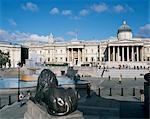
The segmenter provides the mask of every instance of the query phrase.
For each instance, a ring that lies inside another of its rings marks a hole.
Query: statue
[[[47,110],[49,114],[58,116],[70,114],[71,113],[77,109],[77,97],[73,89],[71,88],[66,89],[62,87],[60,87],[59,88],[57,79],[55,75],[52,71],[48,69],[44,69],[39,76],[38,79],[37,87],[36,92],[34,99],[34,102],[37,102],[44,106],[46,106]]]
[[[77,72],[79,71],[73,69],[73,67],[69,67],[67,71],[67,72],[66,76],[73,80],[74,80],[75,84],[76,83],[80,80],[80,76]]]

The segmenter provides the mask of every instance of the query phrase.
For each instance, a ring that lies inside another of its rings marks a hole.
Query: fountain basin
[[[88,81],[80,80],[75,84],[75,82],[69,78],[68,77],[64,77],[60,76],[62,77],[57,77],[58,83],[60,86],[65,87],[70,87],[75,88],[77,85],[79,88],[79,85],[83,87],[84,86],[88,84],[89,83]],[[17,89],[18,87],[18,78],[1,78],[0,81],[0,89]],[[25,88],[36,87],[37,83],[37,79],[36,81],[29,82],[19,81],[20,84],[19,85],[20,88]]]

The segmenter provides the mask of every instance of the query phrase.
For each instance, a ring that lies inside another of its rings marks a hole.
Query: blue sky
[[[30,38],[37,39],[45,40],[48,34],[52,32],[59,40],[70,40],[75,37],[75,34],[78,33],[78,39],[84,40],[95,39],[102,40],[108,38],[112,36],[116,37],[117,30],[124,20],[131,26],[134,36],[139,36],[150,37],[150,8],[150,4],[149,0],[0,0],[0,40],[12,39],[17,41],[18,40]]]

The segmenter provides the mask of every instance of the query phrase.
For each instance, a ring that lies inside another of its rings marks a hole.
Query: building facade
[[[123,23],[118,30],[117,35],[117,37],[112,39],[108,39],[104,41],[83,41],[75,40],[68,42],[55,42],[52,40],[53,42],[49,42],[49,44],[37,46],[31,45],[29,49],[29,59],[33,59],[37,62],[42,62],[47,64],[51,64],[56,63],[56,64],[67,63],[70,65],[75,65],[79,66],[84,65],[105,65],[113,67],[120,65],[144,65],[142,66],[149,64],[150,58],[150,38],[133,38],[132,31],[130,27],[128,26],[126,22],[123,22]],[[53,39],[53,35],[50,35],[49,39]]]
[[[11,67],[17,67],[17,65],[20,61],[21,63],[21,46],[19,45],[9,43],[3,42],[1,42],[0,45],[0,50],[5,53],[8,53],[10,58],[8,59],[10,59]],[[7,66],[8,68],[8,63]]]
[[[150,66],[150,38],[134,38],[132,34],[132,29],[128,26],[126,22],[122,22],[124,23],[119,27],[116,38],[112,38],[104,40],[94,41],[81,41],[76,39],[68,42],[55,42],[54,38],[52,34],[50,34],[49,38],[48,43],[44,44],[35,44],[37,45],[32,44],[28,45],[29,50],[28,51],[28,59],[34,61],[35,63],[46,64],[62,64],[67,63],[71,66],[93,66],[104,65],[110,67],[126,66],[132,66],[130,67],[137,66]],[[6,48],[2,47],[6,50],[8,50],[9,49],[11,61],[14,67],[15,66],[17,65],[15,64],[21,60],[20,54],[21,52],[20,50],[20,46],[18,46],[8,45]]]

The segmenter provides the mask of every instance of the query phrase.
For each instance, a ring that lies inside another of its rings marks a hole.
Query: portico
[[[144,52],[143,52],[144,50],[143,46],[144,46],[143,42],[140,40],[133,40],[132,37],[132,31],[130,27],[130,26],[127,25],[125,21],[123,23],[118,30],[117,35],[117,39],[113,41],[113,40],[108,42],[107,48],[106,52],[107,50],[107,61],[110,62],[136,62],[143,61],[144,57],[143,58]]]
[[[136,45],[130,44],[132,45],[126,44],[127,45],[123,44],[118,45],[114,44],[109,44],[108,49],[108,53],[107,57],[108,55],[108,59],[109,63],[110,61],[117,62],[115,61],[122,62],[133,62],[137,61],[135,62],[143,61],[143,46],[141,45]]]
[[[67,58],[68,62],[70,62],[76,65],[80,63],[81,62],[83,62],[83,56],[84,58],[83,54],[84,56],[83,50],[83,46],[75,47],[71,46],[67,48]]]

